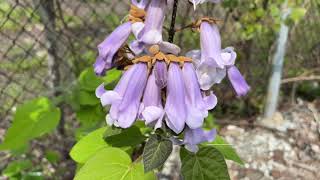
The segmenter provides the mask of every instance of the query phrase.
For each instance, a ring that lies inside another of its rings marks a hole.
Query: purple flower
[[[156,83],[159,87],[159,88],[163,89],[162,88],[166,87],[167,83],[167,64],[163,61],[157,61],[154,66],[154,74],[156,79]]]
[[[171,130],[178,134],[179,133],[184,129],[185,123],[187,116],[187,109],[185,101],[185,86],[181,70],[178,63],[171,63],[169,67],[168,73],[167,92],[167,97],[166,101],[165,110],[167,116],[166,119],[166,123]]]
[[[141,22],[130,21],[123,24],[118,27],[109,35],[107,37],[103,42],[98,45],[98,50],[99,54],[94,65],[94,69],[96,74],[99,75],[104,75],[106,71],[107,70],[111,68],[112,68],[114,57],[115,55],[121,47],[127,40],[130,34],[132,33],[137,37],[140,33],[144,27],[144,23],[142,22]],[[139,8],[143,10],[148,4],[149,0],[142,0],[139,2],[135,1],[137,0],[132,0],[132,4],[138,8]]]
[[[196,153],[198,150],[199,149],[197,145],[204,142],[211,142],[215,139],[216,135],[216,129],[213,129],[209,131],[206,131],[201,128],[195,129],[191,129],[187,128],[184,135],[184,140],[185,148],[190,151]]]
[[[202,96],[201,92],[194,67],[193,67],[192,63],[184,63],[183,69],[182,70],[184,81],[186,85],[186,94],[185,101],[187,105],[188,113],[186,120],[186,124],[187,124],[189,128],[194,129],[200,128],[203,124],[204,118],[208,116],[208,110],[212,109],[216,106],[217,102],[217,100],[216,96],[212,93],[208,96]]]
[[[114,30],[103,42],[98,45],[98,49],[99,53],[98,57],[94,65],[94,71],[95,71],[97,75],[102,75],[104,74],[106,70],[110,69],[112,67],[113,59],[114,56],[123,44],[125,43],[129,36],[131,32],[131,22],[126,22]]]
[[[232,47],[227,47],[221,51],[221,63],[224,67],[222,68],[216,66],[208,65],[208,63],[204,63],[199,59],[203,59],[201,57],[202,53],[198,50],[194,50],[187,53],[187,56],[192,58],[194,63],[196,67],[196,71],[197,75],[200,85],[201,89],[206,90],[210,89],[214,84],[221,83],[221,81],[225,78],[226,74],[227,67],[234,65],[235,61],[235,60],[237,56]]]
[[[102,89],[103,85],[99,86],[96,91],[96,96],[101,99],[102,106],[111,105],[110,111],[107,117],[107,124],[112,125],[118,126],[122,128],[127,128],[131,126],[137,118],[140,102],[147,80],[148,72],[146,63],[137,63],[132,66],[128,71],[126,71],[113,91],[103,91]]]
[[[147,12],[144,28],[138,36],[138,40],[146,44],[152,45],[153,44],[157,44],[162,41],[162,29],[165,16],[166,2],[166,0],[151,0],[151,1],[148,7]]]
[[[227,72],[229,80],[231,83],[234,89],[238,96],[242,96],[246,95],[249,91],[250,90],[250,86],[249,86],[244,78],[239,71],[235,66],[231,66],[227,68]]]
[[[209,22],[203,21],[202,22],[200,26],[200,31],[201,51],[201,63],[210,66],[223,68],[223,61],[221,55],[221,39],[218,27],[214,24],[210,24]]]
[[[162,125],[162,121],[164,114],[161,97],[161,90],[158,85],[157,87],[156,81],[155,74],[156,73],[152,72],[148,79],[147,85],[144,93],[143,100],[140,107],[142,111],[141,114],[142,114],[142,118],[145,120],[146,124],[153,124],[155,128],[156,129],[161,127]]]

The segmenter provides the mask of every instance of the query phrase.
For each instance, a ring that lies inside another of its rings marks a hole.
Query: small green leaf
[[[103,80],[101,78],[97,77],[95,73],[94,72],[93,68],[89,68],[83,71],[82,71],[78,79],[80,87],[83,90],[90,91],[94,92],[95,90],[99,85],[103,83]]]
[[[121,133],[117,133],[113,135],[111,134],[105,137],[105,141],[111,146],[116,147],[120,147],[135,146],[141,144],[146,138],[147,137],[143,136],[139,128],[135,126],[130,127],[130,128],[122,130]]]
[[[181,155],[182,167],[182,174],[185,180],[230,180],[230,179],[227,166],[223,156],[218,150],[213,147],[201,147],[199,151],[196,153],[192,153],[183,148],[181,150],[180,157]]]
[[[92,125],[92,124],[94,125],[98,122],[104,121],[105,119],[105,112],[104,112],[102,107],[100,106],[81,106],[81,107],[76,113],[77,118],[81,123],[81,124],[85,126]]]
[[[61,157],[60,156],[59,152],[51,150],[49,150],[45,152],[45,156],[47,160],[51,163],[55,163],[60,160]]]
[[[143,167],[142,163],[132,163],[130,158],[127,153],[117,148],[105,148],[97,152],[93,157],[89,159],[76,175],[75,180],[86,180],[91,179],[98,180],[102,179],[113,180],[151,180],[156,178],[153,173],[144,174]]]
[[[109,84],[116,82],[121,77],[122,73],[122,71],[116,69],[112,69],[108,71],[105,77],[103,77],[103,79],[104,83],[108,85]]]
[[[167,139],[164,139],[160,136],[153,134],[155,135],[151,135],[145,146],[143,154],[143,160],[145,173],[159,167],[164,164],[164,163],[167,159],[171,153],[172,151],[173,146],[171,141]]]
[[[214,147],[221,152],[226,159],[231,160],[241,165],[244,165],[243,161],[241,159],[238,155],[233,147],[224,140],[221,136],[217,136],[215,140],[215,141],[205,144],[208,146],[212,146]]]
[[[79,100],[79,104],[82,105],[96,105],[100,103],[99,99],[96,97],[94,92],[91,92],[80,90],[77,95],[77,99]]]
[[[104,132],[106,131],[107,127],[103,127],[90,133],[86,136],[81,139],[76,145],[74,145],[70,152],[70,156],[71,156],[73,160],[79,163],[84,163],[98,151],[104,148],[110,146],[104,141],[103,136]]]
[[[16,161],[12,162],[9,164],[8,165],[3,171],[3,175],[10,177],[11,177],[19,173],[24,170],[29,169],[31,166],[32,168],[32,162],[29,160],[23,160],[19,161]]]
[[[44,97],[39,98],[26,102],[22,105],[18,106],[16,113],[14,116],[13,122],[11,126],[6,133],[5,138],[3,142],[0,146],[0,150],[14,149],[18,149],[23,146],[24,146],[31,140],[37,137],[39,137],[55,129],[59,122],[60,118],[60,109],[54,106],[49,99]]]
[[[290,20],[291,19],[296,23],[304,17],[307,11],[305,8],[297,7],[298,8],[293,8],[290,15],[289,16]]]

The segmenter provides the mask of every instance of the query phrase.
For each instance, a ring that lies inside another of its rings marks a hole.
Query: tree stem
[[[174,0],[172,14],[172,16],[170,28],[168,34],[169,32],[169,37],[168,41],[171,43],[173,43],[175,34],[175,28],[176,18],[178,6],[178,0]]]

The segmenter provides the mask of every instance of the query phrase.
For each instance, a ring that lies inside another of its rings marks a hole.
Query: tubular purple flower
[[[199,81],[201,89],[206,90],[210,89],[211,88],[213,84],[220,83],[225,78],[227,69],[226,68],[230,66],[234,65],[237,55],[232,47],[228,47],[224,49],[223,49],[221,53],[221,61],[224,67],[220,68],[215,66],[210,66],[204,63],[202,63],[199,59],[200,56],[201,58],[201,54],[198,50],[194,50],[187,53],[187,56],[192,57],[195,64],[197,68],[196,71]]]
[[[200,31],[201,51],[201,64],[204,64],[208,66],[223,68],[223,61],[221,55],[221,39],[218,27],[214,24],[211,24],[203,20],[200,26]]]
[[[167,93],[167,97],[166,101],[165,110],[167,116],[166,119],[166,123],[171,130],[178,134],[179,133],[183,130],[185,125],[185,121],[187,117],[187,108],[185,102],[185,86],[181,70],[178,63],[171,63],[169,67],[168,74]]]
[[[113,59],[114,56],[123,44],[125,43],[129,36],[131,32],[131,22],[126,22],[115,29],[103,42],[98,45],[98,49],[99,53],[98,57],[94,65],[94,70],[97,75],[104,75],[105,71],[111,68],[112,67]]]
[[[141,98],[146,85],[148,74],[148,69],[146,64],[144,63],[140,63],[133,65],[137,68],[133,76],[130,80],[128,84],[128,88],[127,88],[122,101],[120,105],[119,103],[118,110],[118,116],[119,116],[117,120],[118,121],[118,125],[123,128],[127,128],[131,126],[133,124],[137,117]]]
[[[212,93],[208,96],[206,96],[202,97],[201,91],[199,85],[195,71],[194,66],[190,63],[185,63],[182,70],[183,75],[185,84],[186,84],[186,102],[188,110],[188,115],[186,119],[186,123],[190,129],[196,129],[202,127],[204,119],[204,118],[208,116],[208,110],[212,109],[216,106],[217,102],[217,100],[216,96]]]
[[[142,113],[142,117],[145,121],[146,124],[150,124],[154,125],[155,129],[160,128],[162,125],[162,121],[164,114],[164,110],[162,105],[161,96],[161,90],[158,85],[157,87],[156,81],[155,74],[156,73],[152,72],[148,79],[147,85],[144,93],[143,100],[141,104]]]
[[[159,87],[161,89],[165,87],[166,87],[167,83],[167,64],[163,61],[157,61],[154,66],[154,69],[153,69],[156,81],[156,83]]]
[[[145,23],[145,25],[138,37],[138,40],[146,44],[157,44],[162,41],[162,29],[165,16],[166,0],[151,0],[151,1],[148,7],[147,12]]]
[[[227,72],[229,80],[231,83],[235,91],[239,97],[241,96],[245,96],[249,91],[250,90],[250,86],[249,86],[244,78],[239,71],[235,66],[231,66],[227,68]]]
[[[216,135],[216,129],[211,129],[213,130],[207,131],[203,130],[202,128],[192,129],[187,128],[185,132],[184,139],[185,148],[190,151],[196,153],[198,150],[199,149],[197,145],[204,142],[211,142],[215,139]]]
[[[126,71],[113,91],[105,91],[104,94],[101,86],[97,87],[96,93],[99,98],[100,95],[100,99],[103,106],[111,105],[110,113],[107,117],[107,124],[112,125],[118,126],[122,128],[127,128],[131,126],[134,122],[138,114],[138,110],[140,103],[141,98],[146,84],[148,72],[147,74],[147,65],[144,63],[139,63],[134,65],[127,71]],[[103,93],[103,95],[100,94]]]

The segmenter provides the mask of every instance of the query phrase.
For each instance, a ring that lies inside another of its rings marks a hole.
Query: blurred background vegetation
[[[20,0],[0,0],[0,142],[4,139],[4,135],[13,120],[13,116],[18,106],[29,100],[42,96],[50,97],[55,105],[60,106],[62,117],[57,130],[52,133],[34,141],[30,144],[22,145],[10,153],[0,152],[0,166],[1,176],[13,179],[71,179],[76,168],[68,154],[74,142],[90,131],[104,124],[105,111],[100,105],[94,94],[94,90],[102,82],[106,82],[111,89],[121,74],[118,70],[114,70],[105,77],[99,79],[93,74],[92,66],[97,54],[96,46],[118,25],[123,21],[127,13],[129,5],[129,0]],[[272,58],[275,51],[281,20],[281,15],[283,0],[225,0],[218,5],[208,3],[199,6],[195,12],[187,0],[180,0],[177,24],[177,28],[185,26],[201,16],[209,16],[224,20],[219,25],[223,41],[223,47],[233,46],[238,54],[237,65],[248,81],[252,89],[249,95],[240,101],[236,98],[228,82],[213,88],[219,99],[219,105],[212,113],[215,118],[239,119],[244,118],[251,120],[262,113],[266,98],[268,82],[272,66]],[[293,103],[299,98],[312,102],[320,97],[319,77],[320,73],[320,0],[290,0],[288,6],[292,11],[286,22],[290,29],[283,73],[283,81],[280,97],[280,108]],[[182,48],[183,52],[199,48],[199,35],[191,30],[176,33],[175,42]],[[169,21],[166,21],[165,27],[169,27]],[[168,32],[164,32],[166,39]]]

